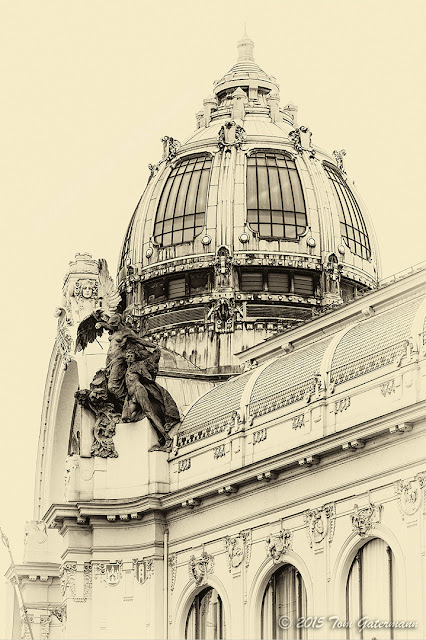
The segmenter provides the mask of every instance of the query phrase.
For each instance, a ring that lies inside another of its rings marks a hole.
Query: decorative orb
[[[150,247],[146,250],[146,257],[149,258],[153,255],[153,249],[154,248]]]
[[[342,244],[341,243],[338,247],[338,252],[342,255],[346,254],[345,253],[345,246]]]
[[[316,241],[313,237],[309,237],[307,240],[307,245],[312,248],[314,248],[316,245]]]
[[[206,235],[202,237],[201,241],[203,245],[209,245],[211,242],[211,238],[207,233]]]
[[[239,237],[240,242],[244,244],[248,242],[249,240],[249,236],[248,234],[244,232]]]

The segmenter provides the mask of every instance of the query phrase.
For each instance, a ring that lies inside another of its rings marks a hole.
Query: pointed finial
[[[244,34],[242,39],[237,43],[238,57],[237,62],[248,61],[246,60],[254,61],[253,52],[254,46],[254,42],[247,36],[246,22],[244,22]]]

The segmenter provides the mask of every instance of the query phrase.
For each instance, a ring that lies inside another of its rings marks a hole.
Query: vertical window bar
[[[363,554],[363,548],[361,548],[356,557],[358,564],[359,586],[359,618],[362,619],[363,617],[363,564],[362,560]],[[363,640],[364,635],[362,627],[360,631],[361,640]]]
[[[389,581],[389,621],[392,622],[394,621],[393,600],[393,573],[392,550],[388,545],[386,548],[388,559]],[[391,640],[393,640],[394,636],[394,630],[392,626],[390,629],[391,636]]]

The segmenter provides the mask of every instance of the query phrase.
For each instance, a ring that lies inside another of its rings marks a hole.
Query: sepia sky
[[[282,105],[290,100],[299,106],[299,124],[310,126],[314,143],[327,151],[346,149],[345,165],[369,209],[381,247],[383,276],[390,275],[426,259],[424,248],[426,227],[424,218],[425,88],[424,0],[270,0],[256,1],[134,0],[3,0],[0,29],[2,78],[1,159],[1,267],[3,278],[3,310],[1,316],[2,461],[0,480],[0,525],[9,537],[17,562],[22,560],[24,521],[32,518],[35,463],[44,384],[58,321],[52,315],[60,299],[63,277],[76,252],[90,252],[96,258],[105,257],[113,275],[128,222],[148,179],[147,165],[161,159],[161,137],[168,134],[182,141],[195,129],[195,114],[212,90],[213,81],[221,77],[236,62],[236,44],[247,24],[248,35],[255,41],[255,61],[279,81]],[[0,573],[8,567],[7,550],[0,546]],[[4,601],[0,598],[0,621]]]

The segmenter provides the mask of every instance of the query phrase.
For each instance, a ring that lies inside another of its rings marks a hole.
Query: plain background
[[[97,258],[105,257],[114,276],[121,244],[128,222],[148,179],[147,165],[161,159],[161,137],[168,134],[182,141],[195,129],[195,114],[212,90],[212,84],[236,62],[236,44],[246,30],[255,43],[255,60],[268,73],[279,79],[282,105],[291,100],[299,106],[299,123],[311,127],[314,143],[327,151],[346,148],[345,166],[363,196],[375,224],[381,250],[384,277],[424,260],[426,226],[424,218],[425,91],[425,3],[421,0],[249,0],[241,1],[165,0],[156,3],[143,0],[11,0],[1,2],[0,32],[2,91],[0,192],[2,224],[0,254],[2,279],[1,348],[1,406],[0,525],[10,539],[16,562],[22,562],[24,522],[32,518],[34,478],[43,390],[57,322],[52,314],[60,299],[63,277],[75,253],[89,251]],[[8,568],[8,552],[0,544],[0,575]],[[3,581],[0,577],[0,635],[3,630]]]

